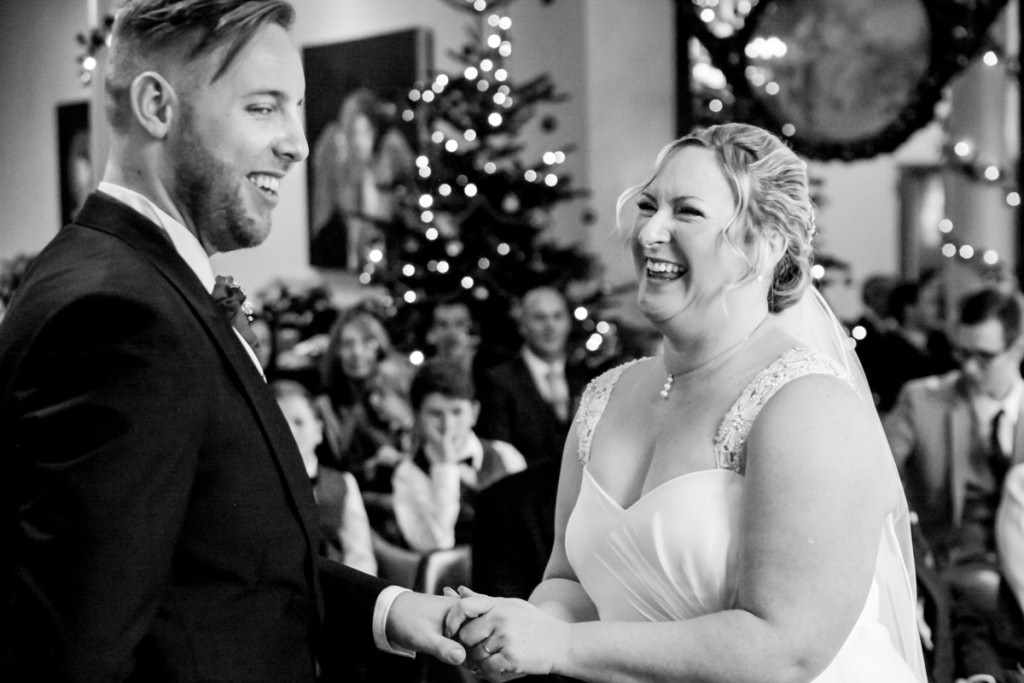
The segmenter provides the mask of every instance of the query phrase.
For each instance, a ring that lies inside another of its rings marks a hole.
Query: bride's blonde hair
[[[734,286],[738,286],[756,278],[768,256],[768,235],[775,233],[784,238],[785,248],[782,256],[775,266],[768,296],[769,309],[774,313],[783,310],[798,300],[810,281],[812,242],[815,226],[805,163],[777,137],[761,128],[749,124],[728,123],[695,130],[663,147],[656,159],[654,172],[644,183],[628,188],[617,198],[616,217],[619,232],[624,235],[628,232],[622,228],[622,215],[625,205],[653,182],[675,152],[686,146],[699,146],[713,151],[732,190],[735,203],[734,213],[722,231],[722,239],[748,262],[748,270]]]

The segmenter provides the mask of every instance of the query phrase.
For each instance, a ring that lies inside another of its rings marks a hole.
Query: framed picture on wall
[[[60,223],[59,228],[68,223],[82,206],[87,195],[94,187],[94,173],[90,157],[89,101],[83,100],[58,105],[56,109],[57,137],[60,201]]]
[[[401,119],[401,110],[410,89],[425,78],[432,67],[431,33],[424,29],[411,29],[362,39],[304,48],[303,59],[307,83],[306,120],[310,151],[308,186],[310,263],[315,266],[360,272],[371,258],[386,253],[387,240],[396,229],[396,194],[415,171],[416,132],[412,124]]]

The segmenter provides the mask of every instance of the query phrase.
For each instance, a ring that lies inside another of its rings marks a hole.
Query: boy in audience
[[[323,426],[314,410],[310,395],[301,384],[290,380],[278,380],[272,386],[276,400],[291,430],[311,482],[318,511],[321,534],[319,551],[321,555],[367,573],[376,574],[377,566],[372,546],[369,523],[358,485],[352,474],[332,469],[319,463],[316,450],[323,439]]]
[[[429,361],[422,366],[412,381],[410,398],[416,417],[413,436],[414,448],[412,455],[397,465],[392,479],[395,517],[405,543],[414,550],[422,551],[452,547],[457,543],[469,543],[475,494],[506,475],[526,468],[524,458],[513,446],[504,442],[479,439],[473,431],[479,411],[470,370],[461,363],[441,359]]]

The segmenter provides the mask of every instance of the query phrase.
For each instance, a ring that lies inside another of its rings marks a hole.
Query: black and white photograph
[[[0,678],[3,682],[546,683],[1024,683],[1024,93],[1022,0],[42,0],[0,3],[0,157],[5,161],[0,238],[0,493],[5,516]]]

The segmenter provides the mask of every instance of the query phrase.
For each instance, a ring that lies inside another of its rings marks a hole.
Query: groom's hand
[[[474,593],[467,588],[460,587],[461,594],[449,587],[444,587],[444,595],[453,598],[457,601],[448,612],[444,620],[443,634],[447,637],[462,640],[459,632],[464,624],[485,614],[494,606],[494,599],[486,595]],[[471,647],[477,643],[462,643],[466,646]]]
[[[441,661],[454,665],[460,665],[465,660],[466,652],[461,644],[446,637],[442,633],[445,617],[456,602],[454,599],[411,592],[403,593],[396,598],[389,611],[385,630],[388,640],[394,645],[431,655]]]

